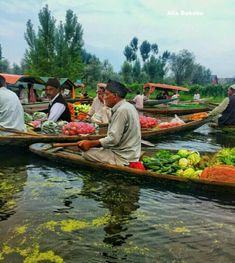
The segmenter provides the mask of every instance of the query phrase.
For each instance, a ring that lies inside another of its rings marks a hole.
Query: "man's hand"
[[[100,144],[99,140],[81,140],[83,141],[79,141],[77,144],[80,149],[84,151],[86,151],[93,147],[98,146],[100,146]]]

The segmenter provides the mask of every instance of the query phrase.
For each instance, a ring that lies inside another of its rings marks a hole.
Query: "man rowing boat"
[[[135,162],[139,160],[141,151],[141,132],[138,114],[134,106],[125,100],[128,89],[122,84],[116,81],[109,80],[105,89],[104,98],[105,103],[111,110],[112,115],[109,123],[107,135],[106,137],[98,140],[83,140],[78,143],[78,147],[83,150],[83,157],[89,161],[100,162],[118,165],[129,165],[130,162]]]
[[[235,83],[228,88],[228,97],[223,100],[218,106],[209,113],[209,116],[213,116],[211,117],[217,116],[218,120],[218,125],[221,126],[231,125],[235,125]]]

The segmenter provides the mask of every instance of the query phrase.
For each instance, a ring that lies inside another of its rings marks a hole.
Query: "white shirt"
[[[144,97],[146,96],[142,95],[138,94],[140,95],[134,96],[136,97],[132,100],[135,102],[135,107],[138,109],[143,109],[144,105],[144,102],[145,98]]]
[[[91,119],[98,123],[108,123],[110,118],[111,118],[111,109],[106,106],[99,100],[98,96],[96,97],[95,97],[92,103],[91,107],[89,111],[89,115],[92,115],[92,117]]]
[[[26,130],[24,122],[24,111],[22,106],[18,97],[15,93],[4,87],[0,87],[0,126],[6,128],[15,129],[20,131],[24,131]]]
[[[56,103],[51,107],[49,117],[48,115],[48,120],[51,120],[55,122],[57,121],[65,110],[66,108],[64,104],[60,103]],[[59,96],[59,92],[49,103],[51,105],[55,99]]]
[[[198,93],[194,94],[193,100],[200,100],[200,95],[201,94]]]

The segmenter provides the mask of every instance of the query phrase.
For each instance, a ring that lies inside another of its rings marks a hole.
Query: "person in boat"
[[[46,111],[48,114],[48,120],[57,121],[62,120],[70,122],[71,120],[71,115],[67,103],[63,97],[60,92],[60,82],[55,78],[49,78],[46,84],[46,86],[45,91],[48,98],[50,99],[49,104],[48,110]]]
[[[218,106],[209,113],[209,116],[215,117],[216,115],[218,118],[218,125],[221,126],[231,125],[235,125],[235,84],[234,84],[229,87],[227,92],[228,96],[228,97],[223,100]]]
[[[78,143],[78,147],[85,152],[83,152],[83,157],[89,161],[106,163],[123,166],[127,165],[131,162],[135,162],[139,160],[141,152],[141,132],[138,113],[134,106],[125,100],[128,89],[122,84],[120,82],[109,80],[105,89],[104,96],[104,100],[106,105],[111,108],[112,115],[110,120],[106,137],[98,140],[83,140]]]
[[[179,102],[179,95],[178,90],[174,90],[174,93],[171,98],[172,99],[174,100],[169,103],[173,104],[178,104]]]
[[[21,103],[16,93],[13,92],[6,88],[6,81],[4,77],[0,75],[0,127],[2,128],[11,129],[15,129],[20,131],[24,131],[26,130],[24,122],[24,111]]]
[[[29,83],[27,84],[28,88],[28,102],[30,103],[34,103],[38,101],[40,101],[40,99],[34,87],[33,83]]]
[[[19,98],[21,103],[24,104],[28,104],[28,92],[26,88],[21,84],[19,85],[18,86],[18,92],[17,94]]]
[[[193,97],[193,101],[197,101],[196,102],[200,101],[200,94],[198,90],[197,90]]]
[[[147,98],[145,94],[140,94],[140,91],[137,91],[136,94],[138,94],[134,97],[133,101],[135,104],[136,109],[138,110],[142,110],[144,107],[144,102],[145,100],[146,102]]]
[[[99,124],[103,124],[108,123],[111,117],[111,111],[104,103],[104,95],[105,87],[99,86],[97,86],[97,90],[96,91],[97,95],[94,99],[92,103],[91,107],[88,113],[89,115],[87,116],[91,116],[91,120],[92,120]]]

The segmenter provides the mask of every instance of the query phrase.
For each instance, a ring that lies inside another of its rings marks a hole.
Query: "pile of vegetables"
[[[198,152],[185,149],[180,149],[177,153],[173,153],[168,150],[160,150],[151,156],[144,156],[142,159],[144,165],[148,170],[162,174],[174,175],[182,177],[197,179],[198,178],[206,180],[235,183],[235,148],[223,148],[213,155],[208,155],[206,154],[201,156]]]
[[[41,131],[46,134],[58,134],[59,132],[57,123],[53,121],[49,120],[48,120],[44,122],[41,127]]]
[[[151,128],[156,127],[159,122],[160,121],[155,118],[144,116],[139,116],[139,120],[140,122],[141,128]]]
[[[87,118],[87,114],[85,113],[88,113],[90,109],[91,106],[88,104],[80,104],[80,102],[75,102],[74,104],[70,103],[68,105],[70,111],[71,117],[71,119],[72,121],[77,120],[83,120]]]
[[[33,120],[43,121],[47,119],[47,114],[43,112],[34,112],[32,118],[33,116]]]
[[[145,156],[142,160],[144,165],[146,168],[158,173],[163,174],[168,174],[180,176],[188,178],[199,178],[200,175],[202,171],[200,165],[201,157],[199,153],[185,149],[181,149],[175,154],[173,153],[168,150],[160,150],[154,154],[155,155],[149,157]]]
[[[64,125],[62,129],[64,134],[67,135],[74,136],[72,135],[87,134],[92,134],[96,132],[96,129],[94,125],[89,123],[81,122],[71,122],[65,125]]]
[[[200,120],[204,119],[208,117],[208,113],[206,112],[198,112],[200,113],[195,113],[190,115],[188,118],[188,120],[189,120],[193,121]]]
[[[29,124],[33,119],[33,117],[29,114],[25,112],[24,113],[24,120],[25,124]]]

